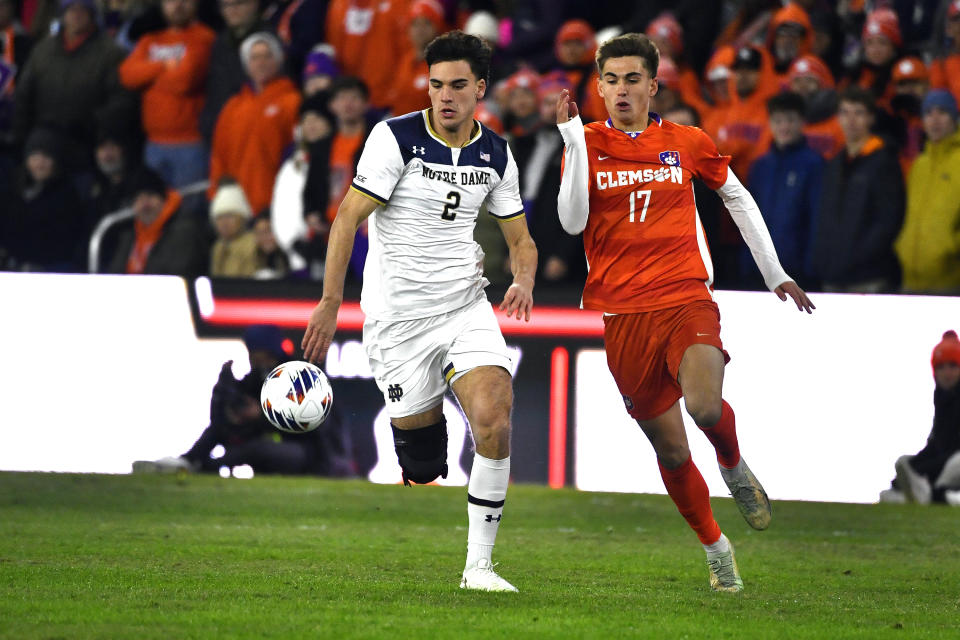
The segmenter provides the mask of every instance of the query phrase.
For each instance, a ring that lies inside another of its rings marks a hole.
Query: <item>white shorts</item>
[[[484,298],[457,310],[427,318],[402,321],[381,321],[366,319],[363,329],[363,342],[375,380],[383,395],[389,417],[406,417],[424,412],[440,404],[448,385],[474,367],[492,365],[512,372],[511,361],[495,315],[489,302]]]

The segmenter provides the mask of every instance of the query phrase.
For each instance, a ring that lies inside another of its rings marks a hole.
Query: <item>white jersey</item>
[[[463,148],[451,148],[430,128],[428,110],[382,121],[373,128],[365,144],[352,188],[380,204],[368,222],[369,248],[364,269],[361,307],[368,317],[379,320],[406,320],[429,317],[455,310],[485,297],[483,290],[489,282],[483,277],[483,251],[472,237],[481,206],[486,203],[488,213],[503,221],[524,215],[519,192],[517,166],[505,140],[477,123],[477,132]]]

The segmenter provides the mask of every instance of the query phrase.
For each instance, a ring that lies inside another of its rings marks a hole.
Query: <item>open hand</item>
[[[515,281],[508,289],[498,309],[506,312],[507,317],[511,317],[514,312],[516,312],[516,318],[520,321],[522,313],[524,321],[529,321],[533,304],[532,287],[520,282]]]
[[[805,292],[793,281],[787,281],[778,286],[774,291],[782,301],[786,301],[788,295],[791,297],[800,311],[805,311],[809,314],[816,308]]]
[[[579,116],[578,108],[575,102],[571,101],[571,95],[569,89],[563,89],[557,103],[557,124],[561,124],[565,123],[572,118]]]

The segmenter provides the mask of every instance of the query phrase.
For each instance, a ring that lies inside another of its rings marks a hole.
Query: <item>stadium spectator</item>
[[[209,275],[213,277],[250,278],[261,268],[255,235],[247,228],[253,214],[241,186],[235,182],[223,179],[210,205],[210,220],[216,232],[216,239],[211,249]]]
[[[808,14],[800,5],[794,2],[787,2],[784,6],[773,14],[768,27],[767,47],[773,58],[774,71],[777,77],[778,84],[782,86],[786,82],[789,69],[795,60],[810,53],[813,47],[814,39],[813,27]]]
[[[679,94],[681,101],[698,109],[702,108],[704,103],[698,78],[685,56],[683,28],[672,13],[665,12],[649,23],[646,30],[646,35],[656,44],[661,55],[661,62],[668,58],[673,62],[676,72],[676,80],[671,89]],[[663,69],[658,69],[658,78],[663,75]],[[657,109],[667,110],[658,105]]]
[[[803,132],[810,146],[826,159],[834,157],[844,146],[844,134],[837,117],[838,98],[832,73],[822,60],[812,55],[804,55],[793,62],[787,76],[790,90],[802,96],[805,102],[804,127]]]
[[[62,139],[64,170],[68,172],[91,170],[97,127],[108,122],[115,124],[134,123],[136,115],[135,96],[121,86],[116,70],[126,54],[105,34],[97,29],[94,0],[61,0],[62,15],[60,32],[46,37],[34,47],[16,86],[15,97],[14,132],[18,140],[23,141],[30,130],[40,126],[57,130]]]
[[[899,265],[892,246],[903,222],[905,199],[903,180],[896,154],[880,137],[870,134],[874,120],[875,99],[869,91],[858,87],[850,87],[841,94],[838,117],[845,134],[845,149],[829,162],[825,170],[822,195],[817,217],[813,254],[813,267],[825,291],[868,293],[889,292],[898,288],[900,277]]]
[[[329,0],[267,0],[263,15],[270,27],[270,31],[277,35],[284,49],[287,74],[293,78],[301,77],[306,57],[313,48],[324,41]]]
[[[376,109],[389,108],[388,99],[394,73],[394,63],[400,60],[409,44],[403,29],[409,5],[408,0],[330,0],[326,22],[326,42],[334,47],[343,74],[363,79],[368,88],[369,101]]]
[[[122,230],[117,242],[117,250],[107,269],[109,273],[178,275],[188,279],[207,273],[209,258],[207,235],[195,220],[193,216],[182,208],[182,198],[178,192],[168,188],[160,175],[147,167],[141,167],[132,179],[131,191],[134,195],[133,208],[135,215],[132,225]]]
[[[903,291],[960,295],[960,136],[957,104],[950,92],[944,89],[936,89],[929,92],[923,103],[923,125],[927,140],[926,146],[911,168],[907,181],[907,207],[904,225],[895,245],[903,272]]]
[[[17,20],[15,0],[0,0],[0,174],[10,175],[17,163],[17,155],[14,149],[13,128],[14,93],[17,75],[24,67],[33,43],[32,38],[24,32],[22,26]]]
[[[95,152],[96,167],[93,181],[87,195],[90,204],[88,208],[90,217],[88,224],[90,231],[107,214],[115,212],[132,204],[131,179],[140,165],[127,145],[130,135],[120,128],[107,124],[98,131]]]
[[[530,153],[526,167],[520,174],[521,195],[529,215],[530,233],[539,249],[538,270],[538,281],[544,285],[581,284],[586,274],[582,237],[565,233],[556,214],[556,204],[560,186],[563,154],[563,139],[556,125],[556,107],[562,91],[572,89],[562,75],[547,74],[539,84],[538,99],[541,124],[535,135],[535,143]]]
[[[65,174],[60,161],[60,145],[58,133],[43,128],[32,131],[26,142],[22,169],[0,177],[0,183],[6,182],[5,188],[0,187],[0,201],[3,212],[0,216],[0,242],[6,250],[9,262],[5,268],[14,270],[75,272],[83,271],[85,228],[85,212],[72,183]]]
[[[137,461],[133,463],[133,473],[167,473],[180,471],[216,473],[222,469],[248,465],[258,474],[314,475],[348,477],[356,474],[349,425],[334,406],[329,416],[318,429],[304,434],[289,434],[275,429],[264,416],[260,406],[260,391],[264,379],[272,369],[292,357],[292,346],[277,327],[272,325],[252,325],[244,331],[243,340],[248,352],[250,372],[239,380],[233,376],[231,360],[224,363],[211,397],[210,423],[187,453],[151,461]],[[223,454],[214,458],[214,450],[219,446],[223,447]]]
[[[766,100],[776,92],[762,85],[762,78],[771,72],[769,55],[758,47],[747,46],[739,49],[732,64],[733,85],[734,91],[730,107],[724,110],[721,123],[717,131],[716,142],[721,154],[732,156],[731,167],[737,176],[746,176],[754,159],[767,149],[770,140],[766,105]]]
[[[506,109],[503,119],[504,127],[521,176],[522,177],[535,141],[535,134],[541,125],[538,95],[541,76],[528,69],[521,69],[509,77],[505,84]],[[521,179],[521,192],[523,187]]]
[[[298,274],[306,269],[308,277],[317,280],[322,279],[327,237],[329,226],[326,215],[330,195],[329,168],[330,152],[335,120],[327,104],[327,94],[317,93],[304,99],[300,108],[299,136],[296,149],[284,162],[277,176],[271,207],[271,221],[276,240],[287,256],[292,270]]]
[[[807,282],[812,282],[810,252],[814,222],[819,202],[824,162],[822,157],[809,146],[803,134],[805,104],[802,97],[797,93],[785,92],[772,97],[767,104],[772,142],[770,150],[755,161],[750,170],[747,186],[763,214],[784,270]],[[754,273],[751,255],[744,249],[741,261],[745,279]]]
[[[701,106],[691,105],[697,109],[702,121],[702,127],[713,140],[717,140],[719,128],[723,122],[724,115],[731,105],[733,92],[731,88],[732,68],[737,52],[733,47],[723,46],[717,49],[708,61],[704,71],[705,85],[702,93],[705,99]]]
[[[224,106],[216,125],[211,153],[208,197],[212,198],[222,175],[232,175],[242,187],[256,216],[270,205],[275,176],[280,167],[285,150],[292,143],[301,97],[292,80],[282,75],[283,53],[279,41],[270,33],[260,32],[247,37],[241,48],[241,56],[250,81]]]
[[[582,20],[576,19],[565,22],[556,33],[555,42],[556,68],[563,70],[579,104],[583,105],[582,114],[585,121],[602,120],[606,119],[606,113],[603,106],[603,101],[597,90],[599,79],[594,56],[597,48],[594,31],[589,24]]]
[[[924,135],[921,113],[923,100],[929,88],[929,75],[927,67],[919,57],[911,56],[899,60],[894,66],[891,77],[894,93],[890,103],[892,118],[893,137],[897,146],[903,174],[907,175],[911,165],[923,147]]]
[[[514,0],[511,5],[511,12],[501,23],[504,39],[499,44],[508,58],[525,62],[533,68],[541,72],[550,70],[556,63],[555,57],[556,39],[564,23],[576,17],[573,2],[552,0]]]
[[[327,222],[332,223],[338,212],[339,204],[350,188],[366,140],[374,124],[369,107],[367,85],[360,79],[344,75],[333,84],[328,105],[336,121],[335,132],[331,141],[328,164],[330,189],[326,216]],[[362,277],[368,244],[366,227],[364,223],[357,233],[350,262],[350,275],[359,281]]]
[[[253,221],[253,233],[256,240],[258,268],[253,277],[259,279],[283,279],[290,273],[290,264],[286,254],[279,246],[273,232],[270,219],[266,216],[260,216]]]
[[[429,70],[424,58],[426,47],[435,37],[447,29],[444,17],[443,8],[437,0],[417,0],[411,4],[407,18],[407,27],[405,36],[410,43],[395,68],[390,92],[386,100],[393,115],[400,115],[428,108],[430,103],[427,91],[429,80]]]
[[[657,73],[658,87],[656,95],[651,98],[651,110],[659,114],[672,109],[682,101],[679,89],[680,76],[674,63],[669,57],[661,56]]]
[[[602,44],[597,57],[610,126],[596,122],[583,125],[567,91],[558,100],[557,122],[565,142],[564,169],[557,205],[560,222],[569,234],[582,233],[589,269],[581,306],[604,312],[606,357],[629,413],[639,424],[654,448],[666,490],[706,551],[711,588],[734,593],[743,589],[732,546],[713,517],[707,487],[691,457],[679,403],[682,397],[688,413],[715,448],[720,471],[746,521],[756,530],[766,529],[772,517],[768,497],[740,455],[734,412],[721,396],[726,355],[720,337],[719,311],[711,296],[712,270],[696,217],[696,205],[689,182],[694,174],[720,193],[755,256],[767,286],[785,301],[789,295],[800,310],[813,311],[812,302],[782,269],[756,204],[728,167],[730,158],[719,154],[713,142],[700,129],[680,127],[649,113],[648,101],[655,92],[659,53],[646,36],[630,33]]]
[[[960,341],[955,331],[944,332],[941,342],[934,348],[931,359],[935,383],[933,427],[924,448],[916,454],[901,456],[895,463],[896,475],[892,490],[881,492],[881,501],[908,501],[923,504],[948,502],[960,505],[960,494],[954,492],[960,489]]]
[[[208,156],[199,129],[199,117],[205,99],[204,92],[212,44],[216,36],[210,28],[196,20],[197,0],[162,0],[161,4],[167,28],[144,35],[119,69],[120,82],[128,89],[141,92],[142,125],[147,137],[143,161],[155,170],[175,189],[205,179],[208,168]]]
[[[500,25],[498,20],[490,11],[473,11],[463,25],[463,32],[478,37],[486,43],[491,49],[490,87],[495,86],[514,72],[517,68],[515,60],[507,54],[500,44]]]
[[[339,71],[334,50],[329,44],[318,44],[310,51],[305,60],[303,69],[302,90],[305,99],[317,93],[328,91],[334,79],[339,75]]]
[[[245,39],[254,33],[268,31],[268,25],[260,19],[259,0],[220,0],[219,4],[221,16],[225,26],[217,35],[211,48],[209,63],[209,71],[206,78],[205,101],[199,119],[199,128],[204,138],[208,143],[212,142],[215,126],[220,112],[228,100],[241,90],[248,78],[240,54],[240,48]]]
[[[948,42],[948,48],[945,54],[934,60],[930,69],[931,87],[936,88],[948,89],[959,103],[960,101],[960,0],[950,0],[946,14],[945,32]]]
[[[903,42],[897,14],[889,8],[880,8],[868,13],[862,32],[862,58],[859,68],[853,74],[853,83],[871,92],[880,107],[885,109],[889,107],[889,102],[893,95],[893,86],[891,82],[893,64],[898,58]]]

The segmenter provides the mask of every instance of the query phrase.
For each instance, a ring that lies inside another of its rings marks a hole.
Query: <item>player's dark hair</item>
[[[602,73],[604,65],[608,59],[613,58],[636,56],[642,59],[646,70],[650,73],[651,77],[655,77],[658,69],[660,56],[658,48],[646,35],[635,33],[627,33],[606,41],[597,50],[596,59],[598,70]]]
[[[476,78],[489,82],[489,71],[492,52],[489,46],[481,39],[458,30],[454,30],[438,36],[426,46],[425,59],[429,67],[436,63],[462,60],[467,62]]]
[[[778,113],[797,113],[801,118],[805,118],[806,106],[804,98],[798,93],[788,91],[784,91],[771,97],[766,104],[769,116]]]
[[[332,100],[336,95],[342,91],[354,90],[360,92],[366,100],[369,98],[369,88],[363,80],[354,76],[339,76],[333,80],[328,90],[329,99]]]
[[[868,90],[858,86],[850,86],[840,93],[839,102],[845,102],[863,105],[871,114],[875,114],[876,108],[876,99],[872,93]]]

